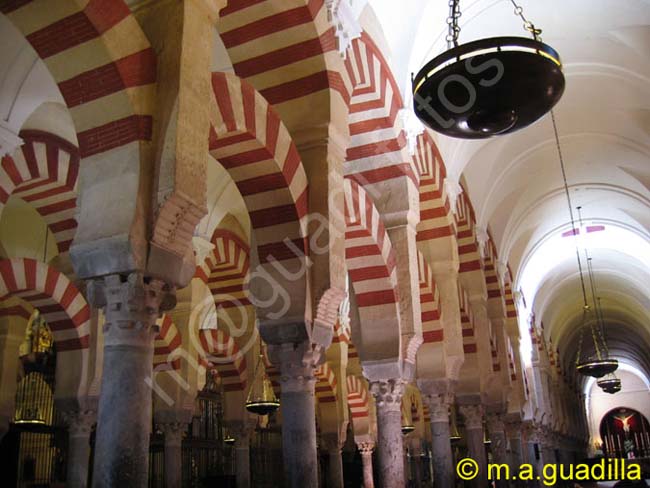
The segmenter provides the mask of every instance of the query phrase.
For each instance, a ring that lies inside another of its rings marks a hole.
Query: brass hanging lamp
[[[487,424],[485,421],[483,424],[484,439],[483,440],[484,445],[489,445],[492,443],[487,426]]]
[[[501,37],[487,38],[463,44],[458,43],[460,28],[458,22],[461,15],[459,0],[449,0],[447,50],[426,64],[412,80],[415,113],[424,124],[433,130],[452,137],[468,139],[481,139],[514,132],[533,123],[554,107],[564,93],[565,83],[560,56],[553,48],[541,42],[540,35],[542,31],[524,17],[523,8],[511,0],[515,9],[514,13],[522,19],[525,29],[532,35],[532,39],[520,37]]]
[[[576,241],[576,257],[579,273],[583,303],[582,305],[583,313],[582,320],[583,324],[576,357],[576,370],[583,375],[599,378],[612,373],[618,368],[618,360],[610,358],[608,350],[603,336],[598,337],[598,331],[594,321],[589,321],[588,317],[592,310],[588,302],[582,263],[579,247]],[[576,240],[579,233],[576,226],[563,156],[560,143],[556,120],[552,110],[551,116],[554,133],[554,137],[558,154],[563,180],[563,185],[567,203],[571,226],[571,234]],[[587,327],[590,331],[594,350],[593,356],[582,358],[582,347],[584,334]],[[576,207],[579,213],[581,207]],[[594,292],[594,303],[596,298]]]
[[[462,438],[459,431],[457,423],[457,419],[455,406],[452,405],[450,411],[451,409],[451,415],[450,436],[450,440],[452,442],[461,440]]]
[[[410,413],[410,407],[405,409],[405,404],[403,400],[401,410],[401,414],[402,422],[401,431],[403,435],[407,435],[415,430]]]
[[[597,380],[597,385],[605,392],[611,394],[615,394],[621,390],[621,380],[612,374],[605,377]]]
[[[263,353],[260,343],[260,352],[254,373],[253,380],[246,400],[245,407],[249,412],[262,416],[271,414],[279,408],[280,403],[275,394],[271,382],[266,373],[263,362]]]

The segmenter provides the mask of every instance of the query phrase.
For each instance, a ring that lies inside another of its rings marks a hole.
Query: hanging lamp
[[[597,326],[592,326],[592,337],[597,355],[600,349],[603,357],[594,369],[593,360],[590,366],[592,373],[595,368],[597,374],[606,370],[606,373],[596,378],[607,376],[607,378],[597,381],[598,385],[605,391],[612,394],[620,391],[621,385],[621,381],[612,373],[618,368],[618,361],[614,359],[609,359],[609,350],[605,340],[604,323],[600,299],[597,295],[595,278],[593,268],[593,260],[589,255],[588,248],[584,250],[593,301],[595,306],[595,311]],[[577,207],[581,229],[582,225],[581,207]]]
[[[410,412],[410,404],[408,409],[406,405],[403,400],[401,408],[401,421],[402,419],[401,431],[403,435],[407,435],[415,430]]]
[[[426,64],[412,80],[415,113],[424,124],[433,130],[452,137],[467,139],[481,139],[514,132],[533,123],[554,107],[564,93],[565,83],[560,56],[554,49],[540,41],[541,31],[524,16],[522,7],[511,1],[515,9],[514,13],[522,19],[525,29],[532,35],[532,39],[520,37],[501,37],[487,38],[463,44],[458,43],[460,29],[458,22],[461,15],[459,0],[449,0],[447,50]]]
[[[487,424],[488,423],[484,422],[483,427],[484,437],[483,441],[484,445],[489,445],[492,443],[487,426]]]
[[[621,390],[621,380],[612,374],[604,378],[597,380],[597,385],[605,392],[610,394],[614,394]]]
[[[600,378],[615,371],[618,367],[618,360],[609,358],[609,353],[603,337],[598,337],[594,321],[588,322],[588,316],[591,312],[591,308],[588,303],[586,288],[580,251],[576,241],[576,257],[579,273],[583,303],[582,307],[583,311],[583,324],[576,357],[576,368],[578,372],[586,376]],[[571,226],[571,234],[575,240],[578,235],[567,179],[565,166],[554,112],[551,110],[551,117],[554,133],[554,137],[562,174],[564,192],[566,197]],[[582,358],[582,345],[586,328],[590,330],[595,353],[591,357]],[[581,207],[576,207],[579,213]],[[596,300],[594,293],[594,301]]]
[[[453,441],[458,441],[462,438],[458,429],[456,415],[456,411],[454,406],[452,406],[451,409],[451,416],[450,437],[450,441],[455,442]]]
[[[279,408],[280,403],[275,394],[270,380],[266,374],[263,362],[263,355],[261,343],[260,344],[260,354],[255,369],[252,383],[246,400],[245,407],[249,412],[262,416],[271,414]]]

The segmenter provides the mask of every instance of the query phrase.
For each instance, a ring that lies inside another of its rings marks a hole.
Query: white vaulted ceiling
[[[557,49],[563,59],[567,90],[555,110],[573,206],[581,206],[585,226],[605,225],[605,232],[589,234],[578,245],[589,247],[612,352],[635,363],[650,377],[650,286],[650,149],[650,2],[646,0],[518,0],[528,19],[543,29],[542,40]],[[549,114],[535,124],[514,134],[482,141],[467,141],[435,135],[450,176],[464,181],[476,212],[478,226],[490,229],[501,260],[510,264],[517,289],[522,289],[530,311],[544,324],[546,336],[562,349],[565,360],[572,361],[576,346],[576,330],[581,322],[581,293],[573,239],[558,237],[569,229],[569,218],[551,120]],[[410,74],[446,48],[445,36],[449,2],[437,0],[416,0],[405,3],[388,0],[368,0],[384,29],[390,53],[389,57],[408,105]],[[461,0],[461,43],[484,37],[506,35],[527,36],[509,0]]]

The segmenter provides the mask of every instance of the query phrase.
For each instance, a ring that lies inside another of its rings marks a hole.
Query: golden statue
[[[19,356],[21,357],[26,356],[32,353],[47,353],[52,349],[53,343],[53,337],[52,333],[47,325],[40,315],[38,311],[35,311],[28,322],[25,332],[24,340],[19,347]]]

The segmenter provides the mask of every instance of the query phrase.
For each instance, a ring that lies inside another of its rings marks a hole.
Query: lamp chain
[[[459,0],[449,0],[449,15],[447,19],[448,29],[448,33],[446,37],[447,44],[449,49],[458,46],[458,40],[460,32],[460,28],[458,24],[458,20],[461,15]]]
[[[575,240],[576,239],[577,233],[570,194],[566,174],[565,166],[562,152],[560,144],[558,131],[553,109],[550,111],[551,115],[556,145],[559,157],[563,180],[564,189],[568,205],[571,223],[572,234]],[[579,270],[583,299],[584,310],[589,310],[587,298],[585,282],[583,273],[582,263],[578,247],[576,244],[576,256]]]
[[[524,29],[531,33],[536,41],[541,41],[541,37],[542,29],[536,28],[534,24],[526,18],[523,12],[523,8],[514,1],[516,0],[510,0],[515,9],[514,11],[515,15],[519,16],[522,20]]]

